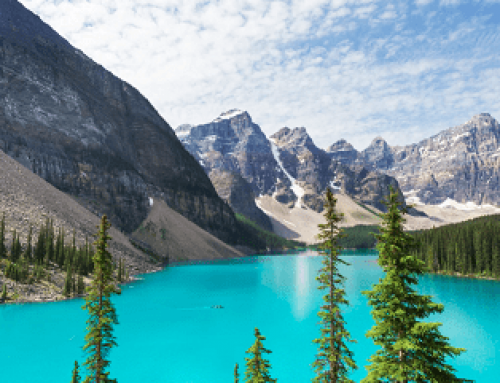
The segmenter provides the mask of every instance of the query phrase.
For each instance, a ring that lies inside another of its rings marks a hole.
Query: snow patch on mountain
[[[339,186],[337,186],[334,184],[335,180],[331,180],[333,181],[330,181],[330,187],[334,190],[341,190],[341,187]]]
[[[484,209],[492,209],[499,210],[500,212],[500,209],[495,207],[495,206],[487,204],[482,205],[478,205],[473,202],[461,203],[458,202],[449,198],[448,197],[445,201],[438,205],[436,206],[443,208],[454,208],[458,210],[468,211]]]
[[[226,119],[230,119],[244,113],[245,112],[238,109],[233,109],[231,110],[223,113],[222,112],[220,116],[213,120],[213,122],[218,122]]]
[[[302,199],[305,193],[303,187],[299,186],[295,178],[290,175],[284,167],[279,157],[279,153],[278,148],[274,142],[270,140],[271,147],[273,155],[276,161],[284,173],[290,181],[292,185],[291,188],[292,192],[296,195],[297,199],[295,207],[300,208],[303,206]]]

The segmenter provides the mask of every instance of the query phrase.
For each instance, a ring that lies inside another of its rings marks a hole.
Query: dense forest
[[[420,259],[425,261],[429,269],[435,272],[470,274],[493,277],[500,277],[500,240],[498,236],[500,232],[500,215],[485,216],[459,223],[411,233],[418,244],[413,253]]]
[[[343,227],[342,229],[345,235],[345,237],[340,238],[338,241],[339,246],[345,249],[370,249],[375,248],[377,241],[374,235],[379,233],[379,227],[375,225],[358,225],[351,227]],[[316,249],[319,247],[316,245],[312,245],[308,247],[312,249]]]
[[[284,238],[274,233],[262,229],[259,225],[240,214],[236,213],[235,215],[238,221],[238,224],[244,227],[244,231],[248,235],[244,238],[240,239],[240,243],[258,251],[266,251],[267,248],[274,249],[291,249],[305,247],[305,243]]]
[[[5,277],[9,278],[16,282],[30,285],[43,280],[52,283],[50,270],[57,269],[65,274],[64,284],[62,288],[62,295],[67,296],[84,294],[85,286],[84,277],[92,276],[94,265],[92,259],[94,255],[94,247],[86,238],[86,245],[76,246],[76,234],[74,230],[71,242],[67,243],[64,235],[65,229],[61,228],[56,232],[53,222],[47,218],[45,224],[41,224],[36,242],[32,245],[32,238],[33,226],[30,227],[26,245],[22,245],[19,234],[14,230],[10,247],[6,245],[5,234],[6,222],[3,214],[0,224],[0,263]],[[125,269],[125,265],[120,261],[118,265],[114,264],[114,269],[120,282],[124,279],[128,279],[128,273]],[[7,297],[4,285],[2,295],[3,301],[7,298],[15,299],[17,297]]]

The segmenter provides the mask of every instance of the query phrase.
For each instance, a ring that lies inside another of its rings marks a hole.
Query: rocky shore
[[[48,270],[44,270],[49,273],[42,280],[31,283],[32,284],[16,282],[11,279],[4,276],[4,272],[0,268],[0,286],[6,285],[7,299],[3,302],[0,297],[0,302],[5,304],[16,303],[52,302],[66,300],[85,296],[87,294],[73,294],[69,297],[63,296],[63,291],[66,272],[62,271],[57,266],[50,266]],[[130,283],[138,279],[136,275],[144,273],[151,273],[160,271],[164,269],[164,265],[155,266],[148,264],[141,270],[135,267],[129,271],[130,273],[127,280],[124,275],[122,284]],[[83,278],[86,287],[91,283],[91,276]]]

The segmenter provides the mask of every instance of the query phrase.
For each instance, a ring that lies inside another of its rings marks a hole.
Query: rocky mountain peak
[[[388,144],[386,140],[380,136],[377,136],[377,137],[373,139],[369,146],[370,147],[382,147],[387,148],[388,146]]]
[[[361,157],[365,163],[369,166],[375,166],[375,168],[383,169],[387,169],[391,167],[394,162],[394,159],[391,147],[387,143],[381,136],[377,136],[365,150],[361,152]]]
[[[231,120],[236,118],[241,119],[246,119],[250,121],[248,122],[251,122],[251,118],[249,114],[245,111],[243,111],[239,109],[231,109],[231,110],[224,112],[221,113],[217,118],[212,121],[215,122],[220,122],[226,120]]]
[[[330,152],[343,151],[352,151],[356,149],[349,143],[344,139],[340,139],[334,143],[329,147],[328,147],[326,151],[330,153]]]
[[[18,0],[1,0],[0,21],[0,36],[5,36],[10,38],[14,38],[17,42],[21,42],[32,47],[35,45],[34,41],[42,39],[53,44],[73,50],[75,50],[64,38],[59,35],[48,25],[41,20],[38,16],[27,9]]]
[[[326,151],[332,159],[339,161],[344,164],[351,164],[356,161],[359,154],[357,150],[349,143],[344,139],[340,139],[329,147],[328,147]]]
[[[289,127],[284,127],[270,137],[279,147],[294,148],[296,151],[300,148],[305,148],[311,151],[317,151],[318,149],[313,142],[311,138],[304,127],[297,127],[293,129],[287,128]]]

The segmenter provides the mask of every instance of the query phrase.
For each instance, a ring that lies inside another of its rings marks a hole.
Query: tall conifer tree
[[[87,289],[86,303],[82,308],[86,309],[89,313],[89,318],[87,321],[87,334],[85,338],[86,345],[82,348],[87,352],[88,356],[85,365],[89,374],[83,383],[104,383],[117,382],[109,377],[109,372],[106,370],[110,363],[108,359],[111,348],[117,345],[113,332],[113,326],[119,323],[118,321],[115,309],[110,299],[112,294],[120,294],[120,290],[117,288],[115,279],[113,278],[112,257],[107,249],[108,245],[107,242],[112,238],[107,234],[110,226],[106,215],[103,215],[101,221],[100,228],[97,241],[95,242],[97,249],[93,259],[94,263],[94,273],[92,283]]]
[[[75,361],[75,365],[73,370],[71,383],[79,383],[81,382],[79,372],[79,366],[77,361]]]
[[[357,368],[353,358],[353,354],[349,349],[347,343],[353,341],[345,327],[345,323],[339,306],[349,304],[345,297],[345,291],[342,286],[345,278],[341,275],[338,269],[338,263],[349,264],[343,260],[339,258],[341,248],[338,244],[339,239],[346,237],[338,225],[341,221],[343,214],[336,213],[336,199],[328,187],[325,198],[325,224],[319,224],[320,232],[317,237],[321,242],[319,248],[324,257],[320,275],[316,278],[320,283],[319,290],[327,290],[323,298],[324,304],[318,314],[321,319],[321,337],[312,341],[319,344],[319,351],[313,366],[317,374],[313,381],[318,383],[329,382],[353,382],[347,378],[349,371]]]
[[[5,258],[7,255],[7,249],[5,245],[5,212],[3,212],[2,216],[2,220],[0,223],[0,259]]]
[[[269,361],[263,358],[263,354],[267,353],[271,353],[271,351],[264,348],[262,341],[266,339],[260,333],[257,327],[254,333],[257,341],[245,352],[252,356],[249,358],[245,358],[246,362],[245,383],[259,383],[276,382],[276,379],[272,379],[269,375],[269,368],[271,367]]]
[[[407,211],[406,207],[400,210],[399,194],[391,187],[390,195],[386,204],[388,211],[384,214],[377,245],[379,256],[378,262],[385,272],[385,278],[370,291],[363,292],[369,299],[375,324],[366,336],[372,338],[375,344],[382,347],[368,360],[372,363],[367,367],[369,372],[363,383],[384,381],[399,382],[462,382],[467,381],[454,376],[454,367],[444,362],[447,356],[455,357],[466,349],[450,347],[448,338],[440,334],[439,327],[442,323],[427,323],[419,320],[435,313],[440,313],[445,309],[442,304],[432,303],[431,296],[419,295],[411,286],[418,283],[417,276],[423,274],[425,267],[423,262],[409,254],[415,245],[411,235],[403,231],[404,215]]]
[[[32,226],[30,223],[30,227],[29,232],[27,238],[27,245],[24,254],[24,258],[29,262],[31,262],[32,254]]]
[[[234,375],[234,383],[239,383],[239,378],[238,367],[238,363],[235,364]]]

